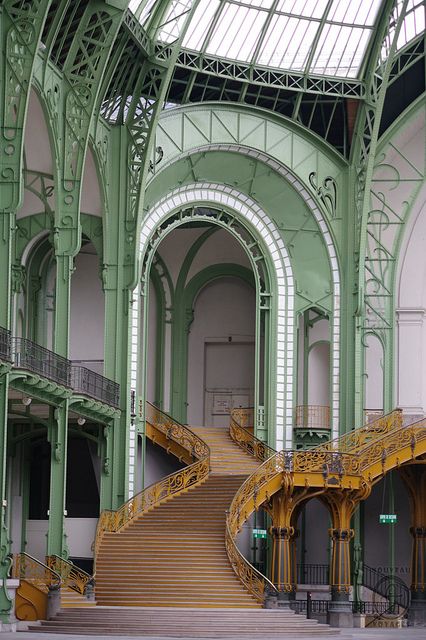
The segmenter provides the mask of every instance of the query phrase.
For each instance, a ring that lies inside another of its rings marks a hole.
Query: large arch
[[[162,199],[147,213],[141,233],[139,247],[141,266],[147,254],[164,235],[158,228],[171,216],[180,210],[195,207],[208,207],[228,213],[241,223],[258,241],[269,265],[271,281],[271,291],[268,295],[272,308],[272,325],[277,347],[275,353],[270,353],[273,364],[273,386],[269,419],[271,423],[276,425],[273,445],[280,449],[292,447],[294,344],[295,337],[294,324],[294,281],[290,260],[281,235],[275,224],[254,200],[242,193],[223,184],[207,183],[195,183],[173,191]],[[145,295],[142,281],[136,291],[133,302],[131,324],[131,388],[136,392],[141,390],[143,386],[139,374],[139,338],[141,334],[140,320],[141,314],[141,296]],[[130,495],[134,488],[134,474],[136,431],[135,425],[130,425],[128,490]],[[242,237],[234,232],[235,237],[247,248]],[[254,268],[255,276],[259,277],[255,261],[251,258]],[[212,216],[205,215],[206,219],[213,221]],[[168,226],[166,233],[170,231]]]
[[[233,153],[263,164],[282,178],[294,189],[312,215],[321,236],[330,271],[332,306],[332,316],[330,342],[332,346],[331,353],[331,416],[332,437],[337,437],[339,433],[340,409],[340,394],[341,384],[340,380],[341,306],[340,302],[341,290],[341,279],[337,246],[336,230],[334,218],[330,218],[330,211],[326,210],[326,214],[320,203],[320,192],[325,201],[332,202],[326,197],[327,190],[319,190],[315,198],[306,184],[306,163],[310,163],[315,157],[315,166],[318,172],[323,171],[324,155],[318,151],[313,155],[308,155],[302,166],[293,162],[290,169],[282,164],[283,144],[269,144],[267,153],[260,150],[260,141],[254,149],[241,144],[227,143],[216,143],[216,139],[224,135],[222,131],[210,130],[210,137],[214,142],[206,146],[192,147],[185,132],[187,117],[181,122],[182,130],[181,145],[184,151],[178,155],[175,148],[169,149],[156,169],[156,179],[160,180],[175,163],[187,159],[191,162],[195,154],[206,154],[216,152]],[[332,168],[326,165],[332,176],[336,175],[335,185],[338,185],[337,165]],[[163,141],[163,136],[167,129],[167,118],[163,123],[164,129],[158,141]],[[241,139],[244,127],[240,122],[238,129]],[[265,140],[269,139],[268,129],[260,128],[265,134]],[[274,124],[273,134],[278,135],[277,123]],[[295,308],[299,299],[296,295]],[[150,185],[156,183],[152,178]],[[336,209],[334,215],[339,217]]]

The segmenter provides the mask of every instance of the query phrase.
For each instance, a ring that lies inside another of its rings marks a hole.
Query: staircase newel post
[[[426,468],[422,465],[411,465],[400,469],[400,474],[409,493],[411,510],[411,524],[410,531],[412,538],[412,554],[411,563],[412,571],[411,594],[411,603],[408,615],[408,625],[413,626],[426,626],[426,620]]]

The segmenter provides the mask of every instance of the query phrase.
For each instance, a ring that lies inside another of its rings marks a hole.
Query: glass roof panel
[[[403,47],[423,31],[425,30],[425,25],[426,3],[422,0],[410,0],[408,3],[406,15],[399,36],[397,44],[397,50]]]
[[[222,12],[210,38],[206,51],[211,54],[244,61],[251,60],[265,21],[268,15],[267,11],[260,11],[256,9],[251,9],[240,5],[227,2],[228,3],[224,3]]]
[[[319,27],[319,23],[290,17],[282,15],[276,15],[272,19],[265,36],[257,61],[261,65],[287,69],[292,69],[300,71],[304,69],[316,34]]]
[[[364,53],[367,46],[370,34],[367,30],[356,27],[343,26],[334,24],[326,24],[323,30],[316,49],[311,68],[311,72],[315,74],[329,75],[343,77],[356,77],[359,68],[363,59]]]
[[[354,78],[358,76],[384,0],[200,0],[199,4],[183,41],[184,48],[227,59],[292,71],[330,76]],[[171,0],[159,34],[160,41],[172,42],[179,36],[189,9],[192,5],[192,0]],[[399,49],[425,29],[425,0],[409,0],[407,14],[398,42]],[[138,17],[142,23],[148,18],[157,0],[148,0]],[[137,15],[141,0],[131,0],[130,7]]]

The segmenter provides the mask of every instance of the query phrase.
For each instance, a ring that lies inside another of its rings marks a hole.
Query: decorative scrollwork
[[[81,569],[68,560],[63,559],[56,555],[47,556],[46,565],[60,575],[63,584],[67,587],[83,595],[84,595],[88,584],[93,580],[92,576]]]
[[[28,554],[23,552],[14,556],[12,572],[12,577],[23,579],[35,585],[40,590],[46,593],[52,588],[59,588],[62,583],[61,577],[57,571]]]
[[[173,420],[170,416],[148,402],[146,408],[146,420],[158,430],[187,450],[195,460],[195,462],[174,473],[163,478],[134,496],[116,511],[108,510],[103,510],[98,521],[95,542],[95,563],[103,535],[107,532],[116,532],[135,517],[158,505],[171,496],[176,495],[187,489],[200,483],[206,479],[210,470],[210,451],[208,445],[194,433],[183,425]]]
[[[230,435],[234,442],[255,458],[263,462],[272,456],[276,454],[276,450],[270,447],[265,443],[255,437],[249,429],[253,429],[254,417],[254,412],[253,408],[239,408],[231,410],[230,431]]]
[[[335,218],[337,214],[337,185],[333,177],[327,176],[323,181],[321,187],[318,183],[318,178],[317,173],[313,171],[309,175],[309,181],[313,189],[325,207],[330,217]]]

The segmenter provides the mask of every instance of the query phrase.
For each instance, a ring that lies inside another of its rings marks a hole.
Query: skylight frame
[[[386,0],[361,0],[357,3],[350,0],[201,0],[183,41],[183,50],[228,63],[241,63],[256,68],[340,80],[362,80],[374,34]],[[424,0],[409,0],[407,15],[407,28],[403,27],[397,49],[403,48],[424,29],[426,8]],[[188,0],[172,0],[161,22],[169,27],[159,28],[157,35],[163,44],[176,40],[180,29],[179,18],[176,14],[176,6],[193,4]],[[273,29],[279,24],[282,33],[274,39],[274,47],[268,47]],[[141,17],[149,18],[149,8],[153,7],[153,0],[148,0],[141,11]],[[409,26],[409,21],[417,23],[421,26]],[[246,29],[241,35],[241,25]]]

